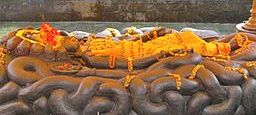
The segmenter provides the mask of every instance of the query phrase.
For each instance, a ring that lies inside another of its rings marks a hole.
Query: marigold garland
[[[175,79],[176,85],[176,87],[179,91],[180,89],[182,84],[181,83],[181,76],[177,74],[167,74],[174,79]]]
[[[5,63],[4,59],[6,55],[7,53],[8,55],[9,51],[5,49],[0,47],[0,64],[5,65]]]
[[[225,43],[221,43],[211,42],[210,43],[206,42],[191,32],[180,32],[182,33],[178,33],[168,34],[164,36],[159,37],[146,42],[142,42],[142,39],[140,35],[140,40],[135,41],[123,40],[119,41],[115,41],[110,38],[102,39],[98,39],[92,38],[88,40],[86,44],[88,45],[87,47],[86,53],[96,56],[108,56],[112,55],[116,57],[116,58],[131,59],[129,60],[134,59],[132,60],[145,56],[152,55],[161,53],[162,51],[167,52],[174,56],[183,56],[187,55],[187,54],[186,50],[191,49],[200,54],[203,56],[221,58],[228,58],[228,56],[230,52],[230,48],[229,44]],[[184,53],[172,53],[176,51],[179,50],[184,51]],[[132,65],[131,67],[130,65],[130,71],[131,69]]]
[[[124,79],[123,85],[125,86],[123,87],[127,87],[125,88],[129,87],[129,86],[131,82],[135,77],[134,75],[127,75]]]
[[[242,73],[243,78],[245,79],[249,78],[248,77],[245,71],[242,67],[225,67],[226,69],[239,72],[241,75]]]
[[[127,58],[128,71],[131,72],[133,71],[133,58]]]
[[[204,65],[198,64],[200,65],[196,65],[192,70],[191,76],[188,78],[191,80],[195,79],[196,75],[196,74],[200,68],[205,68]]]
[[[249,61],[251,62],[246,62],[246,66],[249,67],[256,67],[256,61]]]

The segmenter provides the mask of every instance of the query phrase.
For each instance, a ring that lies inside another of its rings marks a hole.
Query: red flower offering
[[[58,29],[56,29],[49,24],[45,23],[42,23],[40,27],[41,28],[40,31],[41,36],[44,38],[47,43],[47,44],[56,45],[57,43],[56,39],[55,38],[55,37],[60,35],[60,33],[56,30]]]

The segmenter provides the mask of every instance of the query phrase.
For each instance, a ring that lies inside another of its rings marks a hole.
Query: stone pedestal
[[[251,15],[252,16],[248,19],[249,20],[243,23],[238,24],[236,27],[238,31],[242,32],[246,32],[256,34],[256,0],[253,0],[253,3],[251,11],[250,9]]]
[[[244,32],[249,33],[256,34],[256,31],[254,30],[249,30],[244,28],[245,24],[246,23],[241,23],[236,25],[236,29],[240,32]]]

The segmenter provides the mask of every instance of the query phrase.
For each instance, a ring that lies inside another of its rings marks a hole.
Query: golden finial
[[[238,24],[236,27],[238,30],[238,31],[252,33],[256,34],[256,0],[253,0],[252,9],[250,10],[251,14],[251,17],[247,20],[249,21],[246,21],[243,23]]]

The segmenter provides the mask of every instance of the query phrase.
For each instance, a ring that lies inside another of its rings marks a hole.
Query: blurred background
[[[114,21],[129,22],[133,21],[152,22],[190,22],[233,23],[238,23],[248,18],[250,14],[249,11],[251,7],[251,0],[0,0],[0,20],[3,21]]]
[[[6,32],[12,29],[28,25],[37,26],[42,22],[51,22],[60,29],[71,30],[69,31],[80,30],[91,32],[98,32],[105,29],[107,27],[111,27],[119,29],[123,28],[125,26],[165,26],[177,29],[185,27],[192,27],[202,29],[211,29],[224,34],[234,32],[235,24],[247,20],[250,15],[249,11],[251,8],[252,0],[0,0],[0,36]]]

